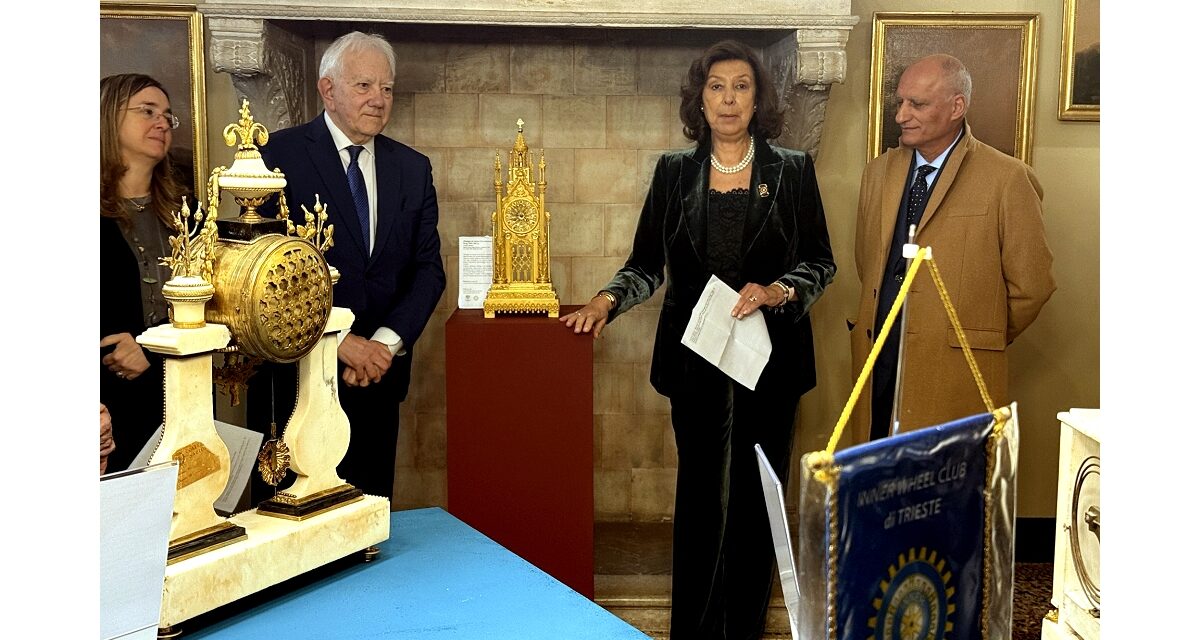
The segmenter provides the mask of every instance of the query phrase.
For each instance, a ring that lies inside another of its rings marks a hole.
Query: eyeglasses
[[[138,113],[147,121],[156,121],[161,115],[170,129],[177,129],[180,124],[179,118],[172,113],[165,111],[159,111],[148,106],[138,106],[125,109],[128,111],[133,111]]]

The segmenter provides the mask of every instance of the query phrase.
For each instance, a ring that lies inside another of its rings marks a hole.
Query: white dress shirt
[[[913,149],[917,160],[916,165],[917,168],[927,165],[933,166],[935,170],[928,173],[925,178],[927,188],[931,187],[942,166],[950,153],[954,148],[963,135],[964,128],[959,131],[954,141],[941,154],[931,161],[926,160],[918,150]],[[915,180],[917,173],[914,171],[908,187],[910,187]]]
[[[369,252],[374,249],[378,215],[378,199],[376,193],[375,149],[373,137],[361,145],[365,149],[359,155],[358,164],[366,186],[369,204],[370,230]],[[334,123],[326,111],[323,117],[339,153],[339,157],[344,171],[348,169],[350,161],[349,147],[355,144]],[[394,356],[405,354],[402,338],[388,327],[380,326],[370,338],[387,346]],[[347,332],[339,334],[339,345]]]

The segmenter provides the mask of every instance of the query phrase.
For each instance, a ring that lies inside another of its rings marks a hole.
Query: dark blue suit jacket
[[[334,225],[334,243],[325,256],[329,263],[340,271],[341,279],[333,288],[333,305],[348,308],[356,315],[351,332],[369,339],[379,327],[386,326],[401,337],[408,355],[398,356],[391,369],[402,375],[400,401],[406,396],[413,349],[445,289],[445,276],[440,250],[437,201],[429,159],[412,148],[379,134],[375,138],[375,167],[377,198],[377,220],[374,250],[368,256],[344,170],[323,113],[309,123],[272,133],[261,154],[269,168],[283,170],[288,183],[285,191],[292,221],[303,224],[302,203],[311,210],[318,194],[329,215],[328,224]]]

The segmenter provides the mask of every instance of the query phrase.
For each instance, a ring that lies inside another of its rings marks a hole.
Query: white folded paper
[[[171,462],[103,475],[100,480],[100,640],[152,640],[156,638],[162,598],[171,522],[179,462]]]
[[[772,346],[762,312],[758,309],[740,320],[730,315],[739,298],[739,294],[715,276],[711,276],[692,313],[681,342],[737,382],[753,390],[771,354]]]

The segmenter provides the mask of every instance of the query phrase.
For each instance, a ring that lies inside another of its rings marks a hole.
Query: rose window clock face
[[[533,204],[525,200],[517,200],[510,205],[506,213],[506,222],[507,226],[512,232],[520,234],[528,233],[535,227],[537,219],[537,212]]]

